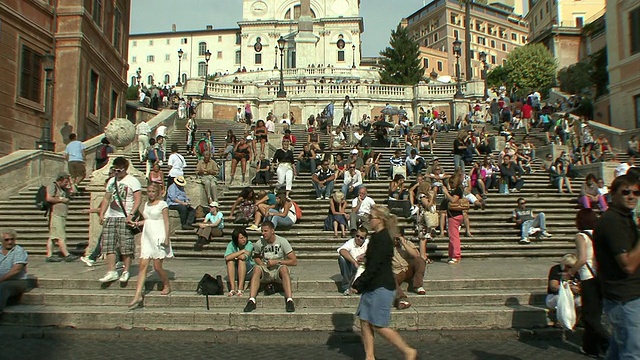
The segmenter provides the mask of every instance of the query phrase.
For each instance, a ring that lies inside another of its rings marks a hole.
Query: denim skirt
[[[391,319],[391,309],[395,296],[395,290],[391,290],[381,287],[369,292],[363,293],[360,298],[360,302],[356,314],[360,319],[368,322],[377,327],[388,327]]]

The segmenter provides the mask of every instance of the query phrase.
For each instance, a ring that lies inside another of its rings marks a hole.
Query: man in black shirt
[[[507,182],[509,190],[512,192],[516,192],[520,191],[524,184],[524,180],[522,179],[523,171],[521,167],[516,163],[512,161],[510,155],[503,155],[503,163],[499,166],[502,179]]]
[[[604,311],[608,318],[613,328],[606,359],[638,359],[640,352],[640,244],[637,227],[634,221],[632,212],[636,207],[640,193],[640,182],[638,178],[630,175],[622,175],[613,181],[610,191],[612,195],[613,203],[601,218],[594,232],[595,253],[598,265],[598,275],[603,284]]]

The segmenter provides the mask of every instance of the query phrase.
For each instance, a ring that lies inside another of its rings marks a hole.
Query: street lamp
[[[182,49],[179,49],[178,54],[179,61],[178,74],[178,80],[176,84],[176,86],[182,86],[181,79],[181,60],[184,53]]]
[[[275,50],[274,65],[274,69],[278,69],[277,61],[278,53],[278,46],[276,46],[274,50]]]
[[[211,57],[211,53],[208,49],[204,54],[205,56],[205,62],[206,60],[205,68],[205,72],[204,87],[202,99],[206,99],[210,98],[208,94],[208,64]]]
[[[284,50],[286,43],[286,41],[281,35],[277,42],[278,44],[278,48],[280,51],[280,78],[279,89],[277,93],[277,98],[282,98],[286,97],[286,92],[284,88],[283,75],[283,58]]]
[[[52,106],[53,94],[53,74],[55,59],[54,55],[47,52],[43,57],[43,68],[45,72],[46,79],[45,96],[45,119],[41,137],[36,143],[36,148],[40,150],[51,151],[55,151],[55,143],[51,139]]]
[[[480,61],[481,61],[483,65],[482,72],[482,78],[484,81],[484,98],[485,100],[489,98],[489,94],[488,87],[487,82],[488,84],[487,73],[488,68],[487,59],[487,53],[483,51],[479,53]]]
[[[461,87],[460,66],[459,59],[461,55],[461,46],[462,42],[456,37],[455,41],[453,43],[453,51],[456,58],[456,83],[457,83],[456,87],[457,89],[454,98],[459,99],[464,98],[464,94],[462,92]]]
[[[140,87],[141,79],[141,68],[139,67],[136,71],[136,78],[138,87]]]
[[[356,44],[352,45],[352,56],[353,60],[352,65],[352,69],[355,69],[356,68],[355,63],[355,52],[356,46],[354,45]]]

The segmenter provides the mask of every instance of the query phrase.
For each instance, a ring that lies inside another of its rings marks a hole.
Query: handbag
[[[117,177],[114,177],[114,181],[116,197],[117,201],[123,212],[126,218],[128,215],[124,206],[121,198],[119,194],[118,188]],[[142,232],[142,227],[130,224],[126,224],[127,229],[131,232],[134,236]],[[140,212],[136,211],[133,215],[131,221],[135,223],[136,222],[142,220],[142,216]]]
[[[568,281],[562,281],[560,287],[558,296],[557,309],[557,318],[560,323],[565,329],[572,330],[575,326],[576,321],[576,317],[574,297]]]
[[[205,295],[206,299],[206,306],[208,311],[210,309],[208,295],[222,295],[224,292],[224,287],[221,275],[217,275],[216,278],[207,273],[202,277],[197,286],[196,293],[201,295]]]
[[[427,227],[430,228],[434,228],[438,227],[439,223],[439,215],[437,212],[425,211],[423,217],[424,217],[424,221]]]
[[[460,197],[457,201],[448,203],[448,210],[451,211],[457,211],[459,212],[464,211],[468,211],[470,207],[470,203],[469,200],[463,197]]]

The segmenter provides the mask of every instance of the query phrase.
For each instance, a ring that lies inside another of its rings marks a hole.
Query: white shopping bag
[[[358,268],[354,277],[351,283],[352,284],[360,277],[365,270],[365,266],[364,264],[360,264]]]
[[[559,291],[559,295],[557,303],[557,318],[563,328],[571,330],[575,327],[576,319],[575,305],[573,293],[570,287],[570,283],[567,281],[562,281],[560,287]]]

